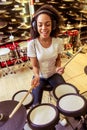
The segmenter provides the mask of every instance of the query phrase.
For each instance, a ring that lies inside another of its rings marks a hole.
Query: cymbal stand
[[[12,42],[15,49],[14,50],[16,55],[16,59],[14,65],[22,63],[24,63],[22,59],[20,59],[17,48],[14,41],[14,37],[11,33],[11,36],[9,37]]]
[[[79,41],[81,45],[81,36],[80,38],[81,32],[81,26],[79,29]],[[80,26],[82,24],[82,20],[81,20],[80,19]],[[81,13],[81,18],[82,19],[82,14]]]
[[[7,70],[3,69],[3,74],[2,75],[4,76],[9,74],[10,73],[11,75],[12,72],[10,68],[8,66],[7,62],[9,59],[9,54],[10,50],[8,48],[8,52],[5,53],[7,54],[2,55],[4,54],[0,55],[0,62],[4,62],[5,64],[6,69]],[[4,49],[4,48],[3,47],[3,49]]]

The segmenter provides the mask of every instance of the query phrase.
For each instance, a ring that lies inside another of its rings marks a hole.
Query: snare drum
[[[0,62],[9,60],[10,56],[9,58],[10,49],[8,48],[0,48]]]
[[[80,116],[86,114],[87,108],[87,103],[86,99],[82,96],[78,94],[67,94],[59,98],[58,102],[57,100],[57,105],[60,112],[65,115],[67,116],[74,117]]]
[[[19,101],[25,96],[28,91],[29,90],[22,90],[17,92],[13,95],[12,100]],[[33,97],[32,93],[29,93],[29,94],[25,100],[24,99],[23,105],[24,105],[26,109],[30,109],[28,108],[32,105],[33,101]]]
[[[31,129],[36,130],[54,130],[55,129],[55,125],[58,123],[59,119],[59,113],[57,107],[55,107],[55,106],[51,104],[43,103],[44,104],[37,105],[30,110],[27,116],[28,123]]]
[[[27,56],[27,41],[22,41],[24,42],[21,42],[18,44],[19,48],[19,53],[20,57]]]
[[[73,85],[69,83],[63,83],[65,84],[61,84],[54,88],[53,90],[53,94],[56,100],[57,98],[57,101],[60,97],[66,94],[73,93],[79,93],[78,89]]]

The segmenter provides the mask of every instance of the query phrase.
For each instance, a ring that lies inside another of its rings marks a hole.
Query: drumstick
[[[21,106],[24,101],[31,91],[34,87],[32,86],[28,91],[21,101],[18,103],[9,116],[9,118],[13,118],[12,117]]]
[[[68,63],[79,53],[82,49],[82,47],[75,53],[76,54],[71,57],[73,58],[69,58],[71,59],[67,61],[63,67],[65,68]]]

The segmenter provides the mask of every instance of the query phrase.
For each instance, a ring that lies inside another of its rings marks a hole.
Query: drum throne
[[[47,99],[48,97],[47,102],[50,103],[51,103],[52,99],[53,95],[52,97],[52,91],[53,89],[49,84],[45,86],[43,90],[44,90],[44,92],[43,96],[45,97],[42,98],[46,98],[46,93],[45,92],[48,92]]]

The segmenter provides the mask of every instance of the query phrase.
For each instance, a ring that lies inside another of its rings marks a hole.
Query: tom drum
[[[73,93],[79,93],[78,89],[73,85],[69,83],[63,83],[65,84],[61,84],[54,88],[53,90],[53,94],[56,100],[57,98],[57,101],[60,97],[66,94]]]
[[[61,96],[57,102],[57,106],[59,111],[63,114],[67,116],[74,117],[80,116],[86,114],[87,108],[87,102],[85,98],[79,94],[65,94],[67,95],[63,95],[62,98]]]
[[[0,48],[0,62],[9,60],[10,56],[9,58],[10,49],[8,48]]]
[[[12,100],[19,101],[25,96],[28,91],[29,90],[21,90],[17,92],[13,95]],[[33,102],[33,97],[32,93],[29,93],[29,94],[25,100],[24,100],[23,104],[27,110],[28,109],[31,107],[31,106]]]
[[[59,120],[59,113],[57,107],[51,104],[43,103],[44,104],[37,105],[30,110],[27,116],[28,123],[31,129],[34,130],[56,130],[55,127],[56,123],[57,124]]]

